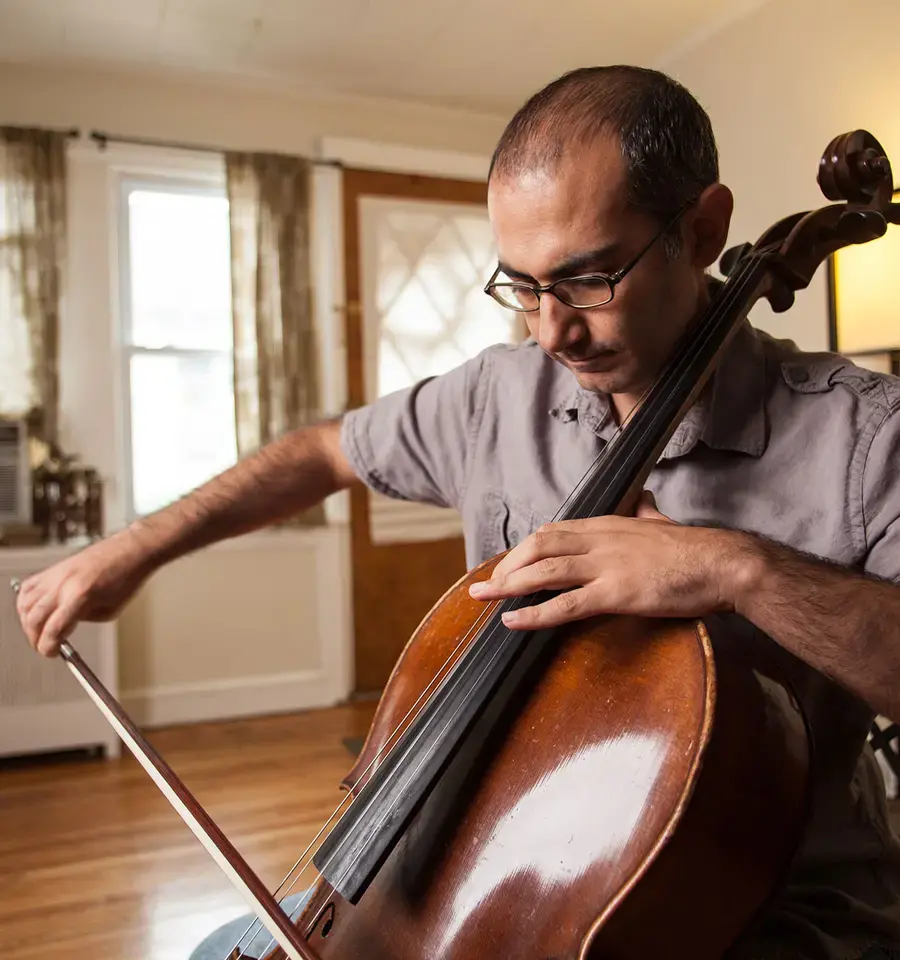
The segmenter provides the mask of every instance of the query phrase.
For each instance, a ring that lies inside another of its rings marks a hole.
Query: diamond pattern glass
[[[409,386],[426,377],[443,374],[493,344],[516,340],[520,320],[483,294],[483,284],[496,264],[496,254],[486,209],[476,206],[374,198],[363,200],[364,280],[366,290],[367,394],[371,399]]]

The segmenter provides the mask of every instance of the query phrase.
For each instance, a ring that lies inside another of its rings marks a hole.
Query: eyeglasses
[[[562,302],[568,306],[579,309],[588,309],[604,305],[613,299],[615,288],[634,267],[660,237],[664,235],[681,217],[691,203],[687,203],[681,208],[624,267],[612,274],[601,273],[562,278],[544,286],[522,281],[496,281],[501,267],[496,268],[484,291],[502,305],[518,312],[533,312],[539,310],[541,294],[551,292]]]

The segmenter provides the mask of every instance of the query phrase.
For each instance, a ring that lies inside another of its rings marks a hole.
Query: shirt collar
[[[739,327],[709,382],[676,429],[662,454],[662,459],[673,459],[687,454],[701,441],[709,448],[739,452],[756,457],[763,455],[767,441],[767,421],[765,405],[766,381],[765,359],[762,346],[749,322],[745,320]],[[576,421],[604,440],[608,440],[617,432],[608,395],[586,391],[575,384],[549,413],[562,422]]]

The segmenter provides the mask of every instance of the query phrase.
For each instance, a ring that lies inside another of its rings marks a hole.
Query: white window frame
[[[196,196],[227,196],[224,170],[221,176],[135,172],[119,171],[116,186],[116,212],[118,267],[118,308],[119,378],[123,408],[121,425],[122,437],[122,498],[126,523],[131,523],[140,516],[135,508],[134,489],[131,373],[131,358],[139,354],[176,356],[210,356],[233,355],[233,351],[198,348],[183,348],[171,346],[152,348],[135,345],[132,341],[129,195],[134,189],[142,189]]]

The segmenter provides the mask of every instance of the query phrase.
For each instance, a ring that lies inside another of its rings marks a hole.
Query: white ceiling
[[[0,60],[60,65],[112,65],[152,71],[195,70],[210,76],[270,81],[302,91],[376,96],[457,107],[507,115],[531,92],[569,68],[590,64],[623,62],[664,66],[671,57],[753,10],[768,0],[523,0],[0,0]]]

